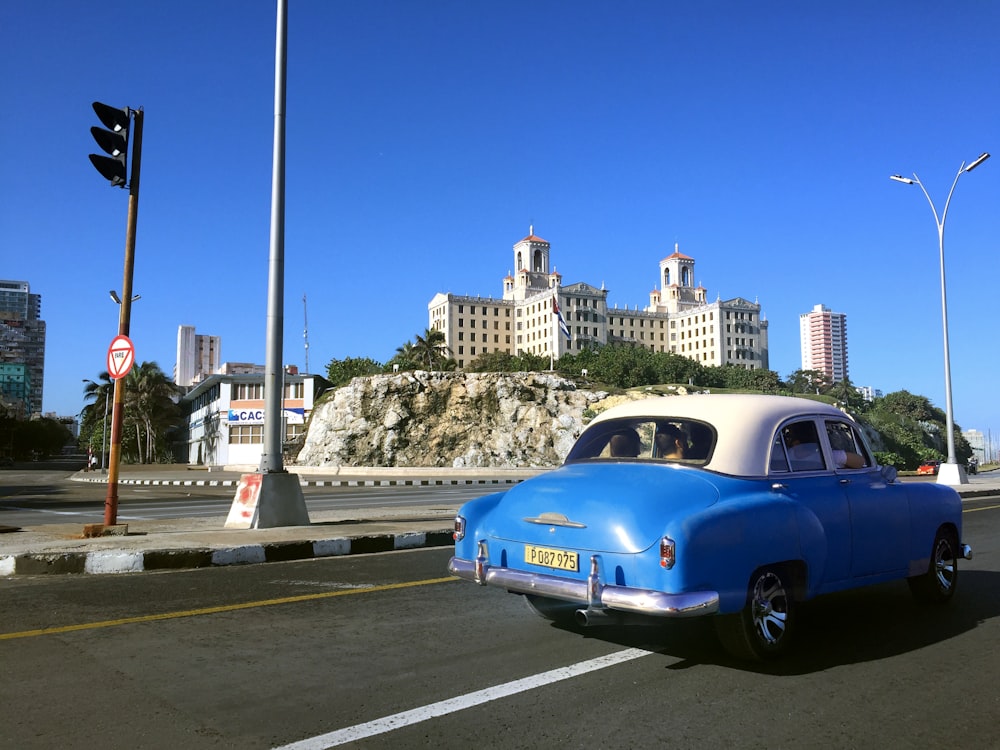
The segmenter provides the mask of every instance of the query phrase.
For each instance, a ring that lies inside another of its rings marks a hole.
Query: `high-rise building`
[[[518,356],[526,353],[558,360],[561,355],[608,343],[628,343],[654,351],[675,353],[709,366],[733,365],[747,369],[768,369],[768,326],[759,303],[738,297],[725,301],[706,302],[706,289],[694,283],[694,259],[675,248],[673,253],[660,261],[658,286],[651,293],[647,308],[608,307],[607,290],[582,282],[562,286],[562,276],[550,264],[550,243],[534,234],[532,227],[527,235],[513,246],[515,274],[504,277],[502,298],[439,293],[428,303],[429,327],[443,332],[450,354],[462,368],[484,353],[503,352]]]
[[[202,335],[196,334],[194,326],[181,325],[178,329],[176,364],[174,370],[174,382],[180,386],[189,386],[197,383],[219,370],[221,358],[221,340],[219,336]]]
[[[25,415],[40,414],[42,410],[44,375],[46,324],[40,319],[41,295],[31,293],[29,283],[25,281],[0,280],[0,364],[5,365],[0,371],[0,392],[4,393],[4,398]]]
[[[800,314],[800,329],[802,370],[814,370],[824,373],[833,382],[839,382],[848,378],[847,327],[846,314],[832,311],[827,307],[818,303],[811,312]]]

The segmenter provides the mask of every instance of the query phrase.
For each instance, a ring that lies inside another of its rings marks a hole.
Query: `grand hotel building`
[[[502,298],[437,293],[428,305],[429,327],[444,332],[446,346],[462,368],[482,354],[499,351],[517,355],[528,353],[552,359],[597,345],[625,343],[646,347],[655,352],[672,352],[714,367],[731,364],[748,369],[769,369],[767,326],[759,304],[739,297],[724,301],[706,302],[706,288],[694,284],[695,259],[676,250],[659,262],[659,288],[653,288],[646,309],[608,308],[606,290],[582,282],[563,286],[561,274],[550,268],[550,243],[530,231],[528,235],[513,246],[515,274],[504,277]],[[561,311],[570,335],[563,334],[554,311],[555,302]]]

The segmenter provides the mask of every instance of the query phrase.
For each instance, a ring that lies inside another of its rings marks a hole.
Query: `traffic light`
[[[90,154],[89,157],[95,168],[114,186],[125,187],[127,182],[127,159],[130,118],[130,110],[115,108],[99,102],[93,102],[93,108],[101,122],[107,129],[92,127],[91,132],[96,142],[109,156]]]

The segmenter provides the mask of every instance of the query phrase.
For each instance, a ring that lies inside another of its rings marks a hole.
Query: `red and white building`
[[[814,370],[825,373],[833,382],[839,382],[848,377],[847,328],[846,314],[831,311],[828,307],[820,304],[815,306],[811,312],[800,314],[800,329],[802,370]]]

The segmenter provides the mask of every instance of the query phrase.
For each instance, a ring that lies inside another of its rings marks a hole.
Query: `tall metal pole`
[[[119,320],[119,335],[128,336],[130,327],[130,310],[133,297],[132,289],[141,161],[141,156],[143,125],[143,113],[140,109],[133,111],[133,144],[124,268]],[[104,514],[104,525],[113,527],[117,522],[119,462],[122,431],[124,382],[124,378],[117,378],[114,383],[114,388],[109,468]]]
[[[957,172],[940,216],[926,188],[914,172],[912,180],[894,174],[891,179],[908,184],[917,184],[924,194],[932,210],[938,234],[942,316],[946,412],[947,449],[948,453],[945,465],[941,466],[938,473],[938,482],[945,484],[964,484],[969,482],[964,468],[958,465],[955,445],[952,388],[946,282],[946,271],[944,251],[944,232],[946,219],[951,200],[959,179],[964,172],[970,171],[989,158],[989,154],[985,153],[968,165],[963,161]]]
[[[284,238],[284,181],[285,101],[287,10],[286,0],[277,0],[277,14],[275,92],[271,222],[264,394],[265,407],[263,443],[259,472],[241,477],[226,528],[267,528],[281,526],[309,525],[310,521],[298,476],[284,470],[282,452],[284,383],[282,361],[283,336]],[[256,496],[256,512],[248,510]]]
[[[278,0],[277,7],[274,107],[274,126],[271,219],[264,392],[265,406],[263,445],[260,467],[262,473],[283,472],[282,435],[283,369],[282,365],[283,343],[284,234],[286,69],[287,65],[287,0]]]

